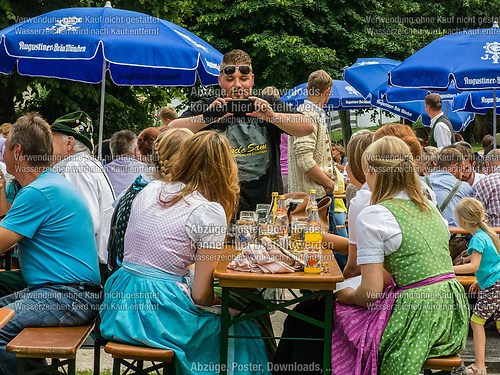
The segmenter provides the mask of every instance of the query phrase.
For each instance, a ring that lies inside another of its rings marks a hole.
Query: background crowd
[[[2,254],[15,246],[21,270],[0,273],[0,306],[15,309],[16,315],[0,332],[0,373],[13,374],[17,360],[4,347],[26,326],[81,325],[101,316],[100,333],[105,340],[174,350],[177,370],[182,374],[192,374],[195,363],[209,363],[219,359],[220,317],[208,308],[220,304],[220,289],[212,275],[226,241],[227,228],[242,210],[255,210],[258,203],[270,203],[272,192],[316,192],[318,198],[331,197],[323,244],[332,249],[346,278],[361,276],[359,288],[347,288],[337,293],[331,365],[335,374],[349,374],[356,365],[364,374],[418,374],[426,358],[456,354],[464,347],[469,323],[468,300],[454,273],[477,273],[478,283],[470,288],[479,293],[472,317],[476,362],[466,370],[472,374],[485,374],[484,324],[492,317],[499,326],[500,242],[491,227],[500,227],[500,149],[491,149],[491,135],[483,140],[483,152],[475,152],[469,143],[457,140],[436,93],[428,95],[424,104],[432,122],[429,140],[419,140],[410,126],[391,122],[374,131],[357,131],[345,148],[332,142],[324,110],[334,82],[324,69],[309,73],[306,100],[296,110],[282,102],[272,86],[257,94],[253,89],[255,77],[251,57],[241,49],[225,53],[219,75],[220,96],[195,101],[178,118],[176,110],[167,106],[159,111],[160,127],[149,127],[136,134],[128,129],[113,133],[99,161],[93,155],[93,126],[88,116],[80,111],[61,116],[50,125],[39,114],[29,113],[0,128],[0,168],[0,242]],[[230,341],[233,360],[264,365],[269,361],[305,361],[305,343],[283,350],[271,339]],[[273,335],[268,316],[234,325],[234,334],[244,336]],[[466,228],[472,236],[450,240],[448,226]],[[251,111],[228,110],[241,99],[251,101]],[[455,254],[452,243],[465,242],[464,253]],[[313,305],[297,307],[307,314],[319,309]],[[231,307],[239,309],[244,302],[232,296]],[[392,308],[370,309],[373,304]],[[34,314],[26,306],[37,306]]]

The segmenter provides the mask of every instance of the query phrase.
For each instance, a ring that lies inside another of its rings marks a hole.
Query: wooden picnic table
[[[340,270],[331,250],[323,250],[323,265],[331,272],[323,272],[319,274],[308,274],[301,272],[278,274],[271,274],[244,272],[236,271],[227,269],[227,265],[236,255],[232,247],[228,247],[223,251],[222,259],[214,272],[214,277],[219,278],[219,284],[222,289],[221,329],[220,374],[227,375],[228,361],[228,338],[258,338],[254,337],[229,336],[229,327],[233,324],[275,311],[280,311],[315,325],[324,329],[323,345],[324,351],[323,374],[331,374],[331,343],[333,300],[333,291],[337,282],[342,282],[344,278]],[[291,307],[297,303],[312,299],[323,295],[325,299],[325,320],[322,322],[291,310]],[[259,310],[248,313],[243,313],[247,310],[232,318],[229,313],[229,292],[236,293],[249,300],[251,304],[256,304],[263,307]],[[264,299],[262,291],[257,288],[282,288],[289,289],[293,299],[275,301]],[[292,289],[304,289],[312,292],[297,296]]]

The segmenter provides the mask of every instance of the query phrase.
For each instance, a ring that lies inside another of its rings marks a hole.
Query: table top
[[[470,233],[470,232],[460,227],[450,227],[448,228],[451,234],[466,234]],[[500,227],[491,227],[495,233],[500,234]]]
[[[330,271],[317,274],[307,274],[303,272],[298,272],[278,274],[269,274],[249,272],[244,272],[227,269],[229,262],[234,258],[235,254],[234,250],[230,246],[223,251],[222,258],[214,272],[214,277],[219,278],[219,285],[223,287],[248,288],[279,288],[298,289],[321,290],[331,290],[335,289],[336,283],[345,280],[340,270],[331,250],[323,250],[323,263]]]
[[[4,327],[11,319],[15,314],[15,311],[11,309],[4,308],[0,308],[0,328]]]

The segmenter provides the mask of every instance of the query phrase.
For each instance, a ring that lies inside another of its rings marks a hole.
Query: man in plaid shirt
[[[483,203],[489,220],[489,225],[494,226],[500,226],[500,149],[493,149],[485,157],[488,175],[480,181],[477,184],[474,188],[475,197]]]

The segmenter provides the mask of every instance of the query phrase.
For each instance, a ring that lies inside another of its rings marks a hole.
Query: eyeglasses
[[[250,74],[252,71],[251,67],[247,65],[227,65],[220,71],[227,75],[231,75],[235,73],[236,69],[238,69],[240,73],[246,75],[246,74]]]

